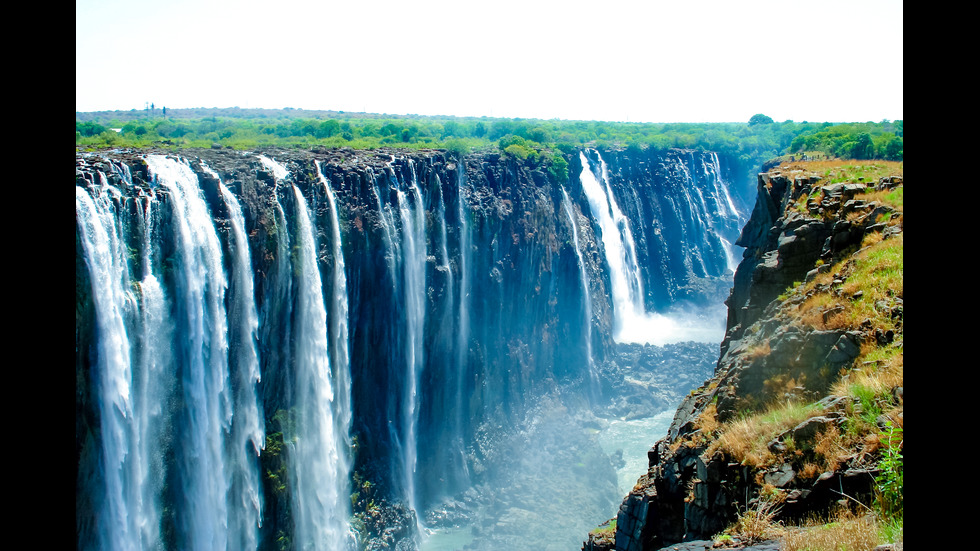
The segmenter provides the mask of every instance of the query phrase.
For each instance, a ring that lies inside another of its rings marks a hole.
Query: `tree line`
[[[76,113],[76,147],[210,147],[214,144],[241,150],[273,146],[372,149],[380,147],[433,148],[461,151],[495,149],[505,154],[533,160],[553,157],[556,152],[584,147],[658,149],[678,148],[712,150],[749,165],[784,154],[823,155],[845,159],[874,159],[903,160],[903,121],[852,123],[776,122],[764,115],[755,115],[746,123],[647,123],[460,117],[401,116],[294,110],[249,110],[243,114],[233,109],[169,110],[164,118],[159,111]]]

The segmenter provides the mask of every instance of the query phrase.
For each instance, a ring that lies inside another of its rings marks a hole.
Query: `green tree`
[[[894,136],[891,140],[886,143],[883,153],[883,157],[888,160],[899,161],[903,160],[903,139],[900,137]]]
[[[863,132],[857,135],[852,152],[853,158],[858,159],[870,159],[874,158],[874,145],[870,134],[866,132]]]
[[[337,120],[329,119],[320,123],[316,131],[315,137],[320,138],[327,138],[339,134],[341,131],[341,125]]]
[[[774,122],[772,118],[763,114],[755,114],[749,119],[749,124],[753,126],[761,124],[770,124]]]

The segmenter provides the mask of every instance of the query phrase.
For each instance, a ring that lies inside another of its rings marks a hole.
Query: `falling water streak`
[[[327,319],[317,258],[317,247],[306,201],[299,189],[293,185],[297,214],[296,240],[299,251],[296,259],[299,279],[295,312],[295,340],[296,344],[294,384],[296,416],[294,420],[295,432],[292,436],[290,460],[295,508],[296,541],[300,549],[339,549],[347,533],[342,477],[339,471],[340,453],[332,411],[333,393],[329,355]]]
[[[688,260],[700,275],[710,273],[703,257],[702,246],[710,247],[709,241],[711,234],[703,216],[708,211],[696,177],[682,159],[672,166],[678,168],[683,174],[684,180],[683,184],[679,186],[682,199],[679,205],[681,215],[686,218],[681,225],[683,241],[689,248],[687,252]],[[688,152],[688,159],[693,165],[694,159],[694,152]],[[695,203],[692,191],[697,195],[698,203]]]
[[[600,234],[610,272],[615,321],[614,328],[614,338],[618,341],[622,338],[627,320],[644,314],[642,286],[636,261],[635,247],[627,220],[619,208],[608,184],[607,170],[604,162],[599,155],[602,178],[602,184],[596,177],[584,152],[580,152],[580,158],[583,167],[580,178],[591,209],[599,224]]]
[[[332,273],[332,294],[329,303],[329,329],[334,387],[333,413],[339,445],[337,470],[341,487],[340,495],[349,495],[348,481],[352,465],[350,432],[352,428],[352,385],[350,369],[349,338],[349,310],[345,267],[342,239],[337,201],[329,182],[323,174],[319,162],[316,161],[317,172],[326,193],[331,216],[332,254],[334,262]],[[343,501],[344,518],[349,517],[347,501]],[[348,539],[354,538],[353,532],[349,530]]]
[[[442,184],[438,175],[434,175],[435,183],[434,189],[438,192],[439,198],[437,209],[438,219],[438,235],[439,239],[438,243],[439,253],[439,269],[444,270],[447,281],[446,285],[447,289],[446,295],[450,297],[446,304],[450,309],[454,300],[454,281],[448,248],[448,238],[445,197],[442,191]],[[460,399],[459,382],[457,379],[456,404],[459,407]]]
[[[229,542],[232,547],[243,550],[254,549],[258,546],[258,529],[262,525],[261,490],[257,457],[264,448],[265,440],[264,421],[259,409],[256,387],[261,378],[256,340],[259,322],[254,297],[253,273],[244,217],[240,203],[215,173],[206,168],[219,182],[219,189],[229,211],[233,239],[231,300],[230,305],[232,355],[237,392],[234,398],[234,416],[228,453],[230,498],[232,502],[230,509],[229,532],[236,541]]]
[[[316,164],[318,175],[327,196],[331,219],[332,255],[334,262],[331,275],[333,291],[329,305],[330,342],[333,361],[332,365],[335,372],[335,413],[338,426],[349,448],[350,431],[352,419],[351,402],[351,385],[349,347],[349,311],[345,265],[337,200],[329,182],[323,174],[318,160]],[[348,467],[350,458],[344,457]]]
[[[717,251],[716,246],[725,254],[727,270],[734,273],[738,263],[732,243],[723,236],[727,232],[737,231],[741,226],[741,218],[730,197],[727,187],[721,177],[720,163],[716,153],[712,153],[710,165],[705,162],[705,157],[700,157],[702,181],[697,180],[685,164],[679,163],[688,181],[682,188],[690,204],[690,190],[697,194],[701,209],[692,211],[695,233],[702,241],[707,251]],[[713,203],[709,206],[703,193],[708,185],[712,186],[709,195]],[[695,161],[693,151],[688,155],[693,168]],[[707,272],[706,261],[699,255],[703,269]],[[701,182],[707,180],[707,185]],[[723,196],[725,201],[720,200]]]
[[[736,208],[728,190],[728,186],[722,181],[720,162],[717,153],[712,152],[712,167],[715,175],[714,182],[717,190],[724,198],[729,211],[725,215],[733,226],[734,230],[738,231],[743,225],[743,218]],[[736,271],[739,261],[736,254],[735,245],[729,240],[722,236],[721,239],[723,243],[726,255],[728,270],[733,273]]]
[[[455,280],[449,251],[448,238],[446,203],[441,180],[438,175],[434,175],[435,189],[438,194],[438,202],[437,211],[439,263],[437,270],[441,271],[446,279],[445,290],[446,298],[443,303],[442,319],[445,329],[443,334],[446,341],[453,340],[452,349],[456,354],[444,359],[447,376],[451,365],[454,388],[451,407],[452,415],[451,422],[452,428],[445,456],[449,459],[453,477],[451,483],[457,487],[465,484],[466,475],[465,470],[465,459],[463,453],[463,403],[464,383],[459,364],[462,357],[458,350],[459,341],[448,336],[455,336],[458,330],[457,320],[453,318],[456,312]]]
[[[457,451],[463,484],[469,484],[470,475],[466,458],[464,426],[464,414],[468,419],[468,410],[464,406],[464,398],[468,376],[469,342],[470,334],[469,303],[469,275],[470,257],[472,253],[470,244],[469,213],[467,209],[466,178],[464,159],[459,158],[457,162],[457,191],[460,258],[459,262],[458,337],[457,350],[456,399]]]
[[[163,411],[167,390],[171,388],[170,379],[173,364],[171,351],[173,330],[167,298],[159,281],[152,272],[153,214],[153,197],[146,196],[138,213],[141,217],[142,239],[141,255],[143,270],[142,280],[138,284],[140,299],[140,340],[138,398],[136,402],[136,414],[138,419],[139,451],[143,475],[138,484],[140,488],[140,509],[144,511],[142,528],[145,542],[156,542],[159,538],[159,524],[155,507],[155,502],[164,484],[164,470],[161,446]]]
[[[150,155],[145,159],[155,181],[170,191],[175,227],[176,246],[180,259],[177,281],[178,314],[182,319],[187,337],[182,353],[182,379],[188,437],[182,444],[179,452],[185,491],[182,496],[186,501],[179,507],[180,525],[186,528],[184,547],[191,549],[225,549],[228,542],[227,474],[223,449],[224,436],[231,428],[232,413],[228,367],[228,340],[227,319],[224,304],[227,281],[223,270],[221,247],[195,173],[188,164],[158,155]]]
[[[391,207],[382,200],[381,182],[387,180],[387,173],[384,178],[378,177],[369,167],[367,171],[373,183],[372,190],[375,196],[382,236],[385,246],[385,261],[394,301],[393,310],[393,321],[396,333],[401,327],[400,317],[403,308],[399,301],[403,285],[399,277],[402,273],[401,262],[401,242],[397,237],[398,231]],[[408,481],[409,476],[406,472],[406,456],[405,419],[399,423],[393,422],[388,423],[389,435],[393,444],[392,456],[400,459],[391,465],[397,472],[392,473],[393,480],[399,480],[402,484],[403,499],[409,500]],[[388,412],[389,419],[399,418],[404,415],[405,406],[401,410]],[[395,394],[400,388],[389,387],[385,390]],[[397,403],[398,399],[392,399],[391,403]]]
[[[425,273],[426,251],[424,219],[424,209],[413,169],[408,190],[396,192],[403,231],[402,241],[404,245],[403,286],[407,325],[406,360],[406,409],[404,435],[405,456],[404,461],[406,492],[407,501],[411,509],[419,513],[415,494],[416,482],[419,413],[421,397],[418,390],[424,360],[423,356],[425,311]]]
[[[145,521],[145,512],[130,499],[135,481],[131,479],[132,465],[139,460],[131,453],[132,423],[130,345],[124,321],[133,300],[128,296],[129,272],[114,222],[113,208],[105,190],[94,200],[84,188],[76,186],[76,213],[90,279],[99,341],[97,345],[100,422],[102,435],[100,465],[105,491],[97,530],[101,548],[112,550],[143,549],[139,527]]]
[[[385,203],[382,198],[378,179],[369,167],[369,173],[374,184],[372,190],[374,193],[379,214],[381,218],[381,224],[383,232],[383,236],[386,246],[386,262],[390,277],[397,290],[398,282],[397,274],[401,258],[400,247],[399,242],[396,238],[397,228],[390,206]]]
[[[563,206],[572,230],[574,248],[579,268],[582,286],[584,313],[583,328],[590,379],[592,383],[589,387],[593,403],[596,402],[595,390],[600,388],[595,364],[593,360],[592,349],[592,309],[589,286],[589,281],[579,243],[577,226],[569,197],[563,185],[561,189],[563,196]]]
[[[723,180],[719,157],[716,152],[711,153],[712,164],[711,165],[715,176],[714,180],[716,188],[725,199],[728,211],[725,215],[733,218],[740,219],[741,217],[731,198],[727,185],[723,185]]]
[[[289,173],[287,169],[283,165],[272,159],[264,155],[258,155],[258,158],[263,165],[272,172],[277,185],[286,179]]]
[[[597,179],[584,152],[580,152],[580,158],[583,166],[580,179],[591,210],[598,226],[610,279],[614,318],[613,339],[618,342],[647,343],[657,345],[686,341],[712,342],[721,340],[723,329],[703,324],[701,320],[677,314],[670,316],[646,311],[642,285],[634,241],[629,226],[629,221],[618,207],[610,186],[607,166],[597,151],[593,151],[598,158],[601,180]]]

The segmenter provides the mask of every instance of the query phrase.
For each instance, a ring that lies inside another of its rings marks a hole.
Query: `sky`
[[[743,0],[604,0],[598,3],[576,0],[279,0],[270,3],[251,0],[76,0],[76,111],[142,109],[151,102],[158,108],[227,107],[316,109],[374,113],[646,122],[745,122],[759,112],[779,121],[859,122],[903,119],[903,0],[823,0],[819,2]]]

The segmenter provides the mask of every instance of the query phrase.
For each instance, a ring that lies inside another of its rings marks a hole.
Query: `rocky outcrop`
[[[742,261],[736,271],[733,287],[726,303],[729,307],[728,334],[723,350],[761,317],[765,308],[781,293],[794,284],[830,268],[831,261],[859,244],[867,232],[894,232],[902,230],[886,223],[893,213],[891,208],[880,204],[854,200],[855,194],[869,190],[867,185],[841,183],[822,186],[816,176],[791,177],[778,172],[759,174],[757,199],[753,212],[736,243],[745,248]],[[881,182],[876,186],[883,189],[899,185],[902,178],[896,177]]]
[[[868,320],[855,327],[834,328],[826,323],[844,308],[839,306],[820,311],[816,325],[801,321],[797,310],[808,298],[821,294],[841,296],[852,266],[848,261],[868,234],[879,232],[884,240],[902,233],[901,213],[878,202],[854,198],[858,193],[901,186],[901,177],[885,178],[875,184],[824,184],[815,176],[789,176],[775,171],[759,174],[757,204],[737,243],[747,247],[728,300],[729,325],[714,375],[680,404],[667,436],[649,451],[649,469],[621,504],[617,518],[614,541],[597,530],[584,545],[585,550],[645,551],[694,540],[708,540],[730,525],[740,514],[773,497],[780,502],[780,519],[802,519],[806,514],[825,512],[840,500],[873,502],[875,466],[874,453],[858,448],[825,470],[813,473],[819,438],[846,430],[847,416],[864,407],[851,397],[830,395],[828,388],[852,367],[867,342],[882,346],[901,341],[901,329],[883,331]],[[776,401],[793,401],[811,405],[812,413],[797,425],[775,434],[764,447],[770,458],[760,466],[736,459],[717,443],[717,425]],[[902,319],[902,300],[900,296],[881,301],[874,307],[887,318]],[[888,399],[900,407],[902,400],[901,386]],[[800,284],[823,275],[822,281],[805,288]]]

